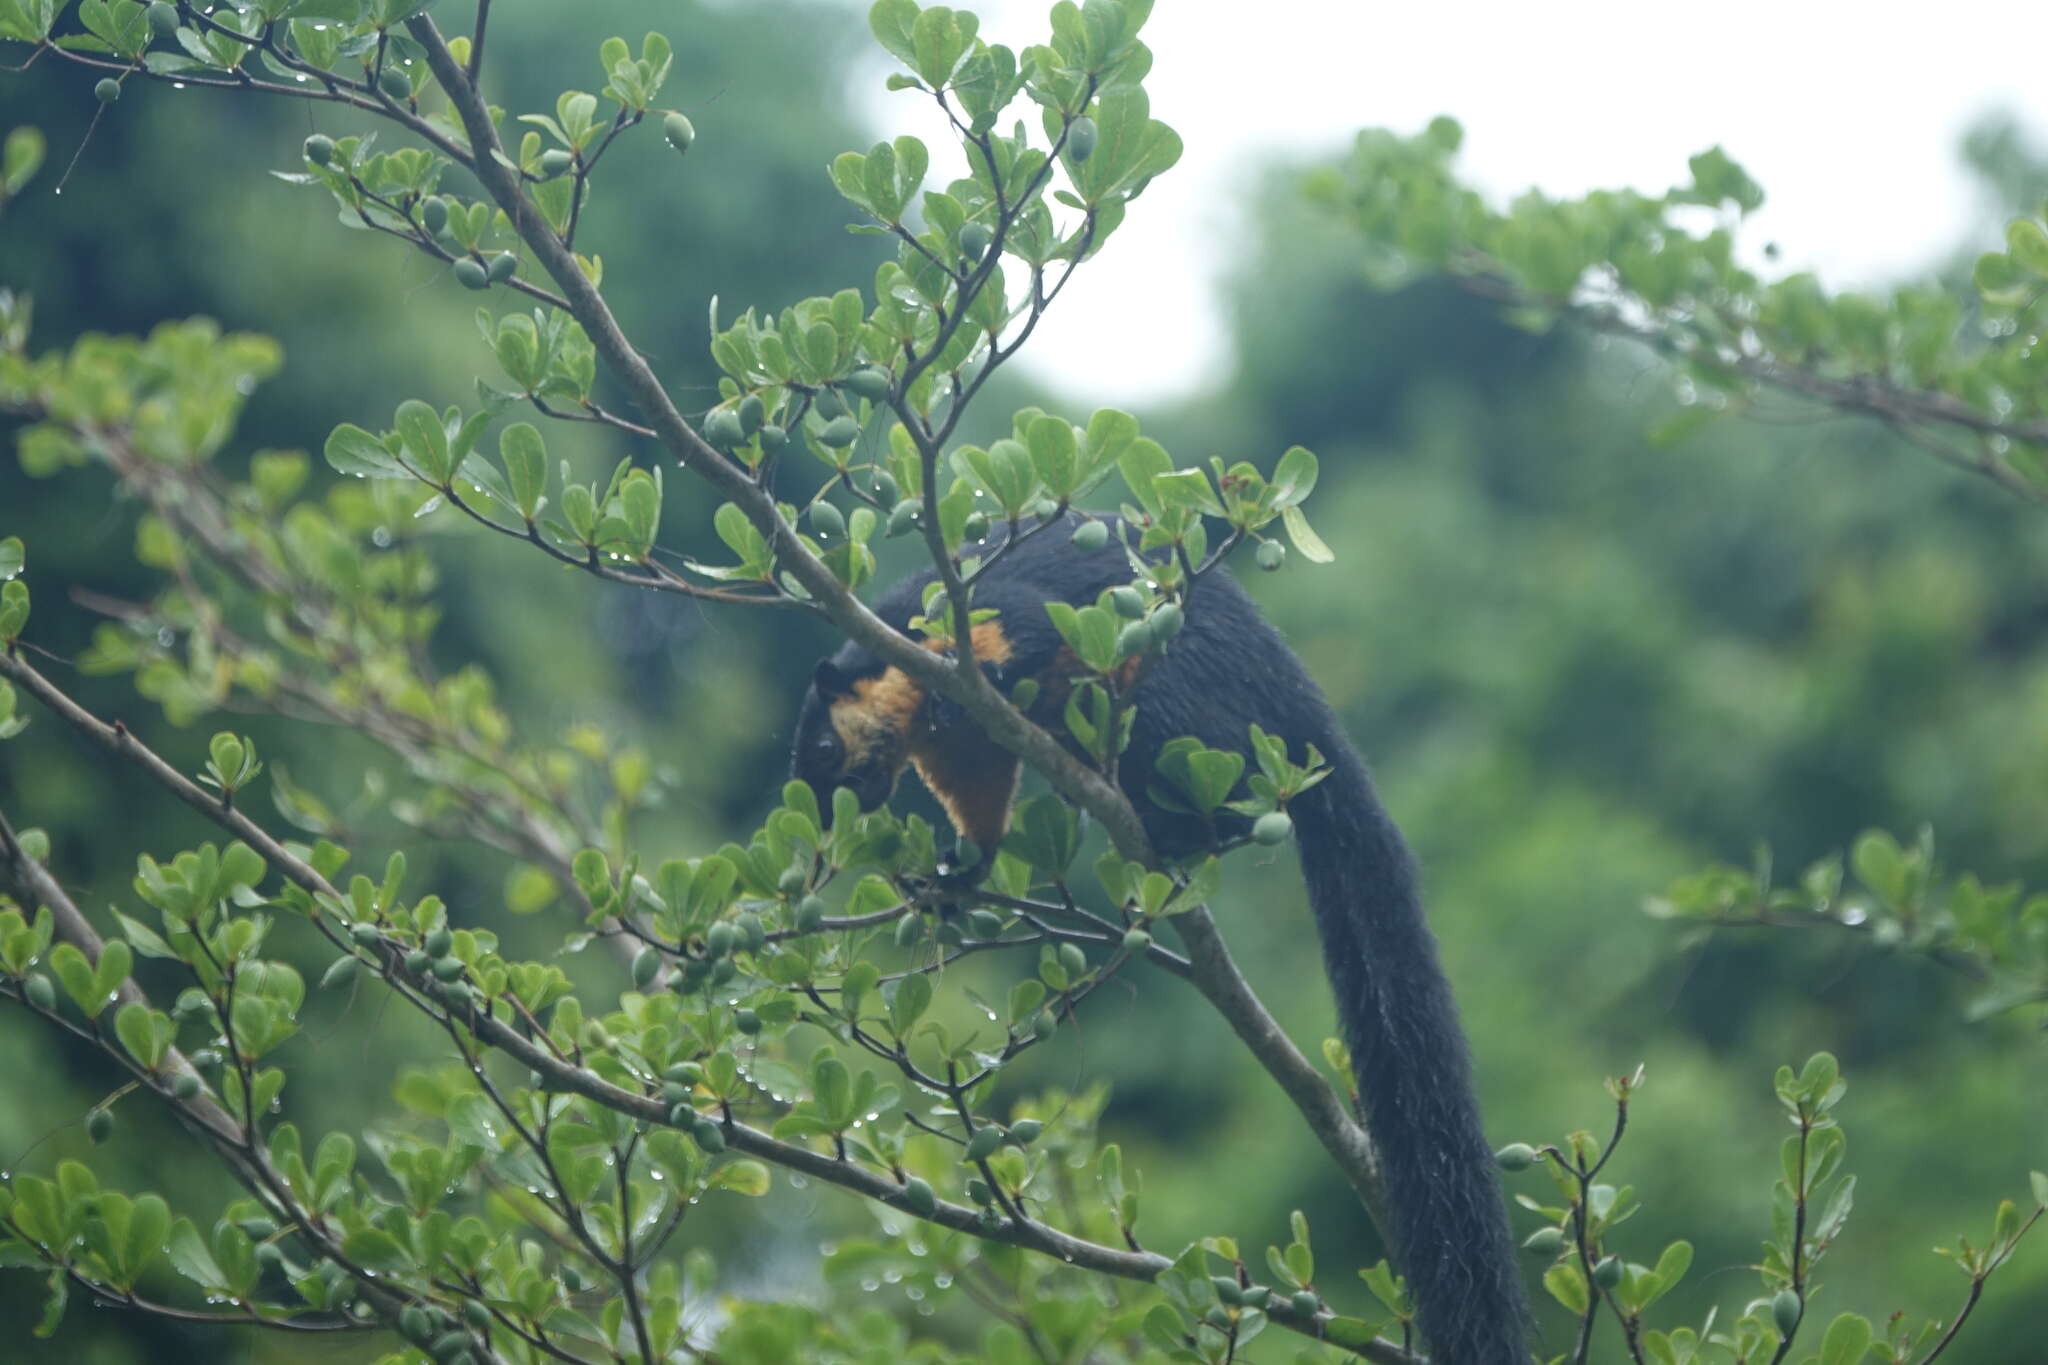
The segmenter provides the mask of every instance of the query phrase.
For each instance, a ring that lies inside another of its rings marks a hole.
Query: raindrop
[[[860,1282],[860,1286],[863,1292],[874,1292],[878,1290],[879,1286],[879,1282],[870,1276],[869,1278],[863,1278]]]

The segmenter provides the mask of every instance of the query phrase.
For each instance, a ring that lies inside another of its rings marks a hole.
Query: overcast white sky
[[[1686,157],[1718,141],[1765,186],[1770,200],[1755,221],[1755,241],[1777,240],[1785,269],[1817,268],[1831,284],[1871,283],[1916,268],[1975,228],[1990,238],[1998,226],[1959,168],[1959,138],[1978,115],[2005,107],[2048,138],[2048,84],[2040,74],[2048,11],[2030,0],[1952,0],[1937,7],[1894,0],[1725,0],[1713,6],[1653,0],[1555,0],[1545,5],[1489,0],[1437,4],[1367,0],[1159,0],[1144,35],[1156,58],[1148,84],[1155,114],[1179,130],[1188,148],[1177,168],[1153,183],[1095,265],[1082,270],[1019,360],[1083,399],[1155,400],[1196,387],[1228,363],[1215,286],[1237,226],[1232,194],[1266,156],[1341,149],[1365,125],[1413,130],[1441,111],[1466,126],[1465,172],[1498,199],[1533,184],[1556,195],[1626,185],[1657,192],[1686,177]],[[982,36],[1017,47],[1044,40],[1047,0],[963,0],[982,17]],[[870,80],[877,132],[916,131],[939,152],[940,130],[915,123],[918,96],[881,94]],[[957,174],[957,163],[936,163],[932,182]],[[1136,318],[1147,318],[1145,345],[1133,345]]]

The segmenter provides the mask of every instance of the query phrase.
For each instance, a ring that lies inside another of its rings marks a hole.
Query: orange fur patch
[[[832,703],[829,717],[846,751],[846,768],[848,772],[882,758],[894,769],[900,767],[906,755],[911,733],[925,699],[924,690],[899,669],[892,667],[875,676],[854,681],[851,694]]]
[[[943,732],[931,730],[920,718],[927,692],[900,669],[890,666],[877,675],[855,681],[850,694],[833,702],[828,715],[846,751],[845,772],[884,764],[894,774],[908,761],[946,811],[957,833],[992,854],[1005,832],[1019,774],[1018,759],[965,721]],[[998,620],[988,620],[971,628],[977,662],[999,664],[1012,658],[1013,649]]]

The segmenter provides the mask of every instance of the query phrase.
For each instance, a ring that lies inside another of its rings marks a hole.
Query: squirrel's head
[[[833,791],[840,786],[852,789],[864,811],[876,809],[888,799],[908,759],[914,732],[923,707],[924,693],[899,669],[879,667],[864,671],[827,658],[818,663],[798,717],[790,775],[810,786],[829,825]]]

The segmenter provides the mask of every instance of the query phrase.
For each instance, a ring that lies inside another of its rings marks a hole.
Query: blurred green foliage
[[[1653,445],[1644,435],[1699,404],[1637,346],[1510,324],[1496,305],[1432,277],[1381,293],[1365,275],[1357,233],[1305,204],[1292,174],[1265,184],[1234,296],[1239,369],[1222,389],[1140,415],[1183,462],[1305,445],[1323,455],[1318,522],[1339,563],[1247,578],[1350,723],[1420,854],[1496,1137],[1541,1142],[1608,1120],[1597,1077],[1647,1067],[1618,1164],[1646,1206],[1618,1235],[1638,1261],[1685,1237],[1694,1268],[1670,1301],[1691,1317],[1721,1297],[1714,1272],[1755,1262],[1768,1230],[1780,1103],[1764,1080],[1779,1062],[1827,1048],[1857,1080],[1842,1108],[1865,1206],[1829,1259],[1823,1303],[1948,1312],[1962,1281],[1927,1249],[2041,1163],[2048,1077],[2028,1013],[1969,1017],[1970,976],[1867,935],[1698,929],[1638,912],[1707,863],[1747,864],[1760,841],[1789,869],[1848,850],[1863,830],[1938,828],[1944,867],[2048,885],[2048,792],[2037,778],[2048,704],[2040,512],[1935,464],[1883,429],[1788,404]],[[338,422],[378,425],[400,392],[462,399],[483,361],[466,292],[417,257],[337,231],[321,197],[266,180],[310,131],[359,132],[322,109],[296,128],[213,93],[137,87],[108,109],[58,197],[54,165],[4,202],[5,284],[34,290],[42,346],[199,313],[280,337],[287,363],[253,395],[227,462],[241,474],[253,450],[315,447]],[[696,134],[686,179],[654,139],[622,148],[584,229],[611,279],[649,282],[615,295],[629,329],[677,390],[717,401],[704,304],[774,309],[867,275],[881,252],[845,234],[824,161],[851,138],[836,99],[859,35],[840,8],[789,4],[664,10]],[[709,847],[750,827],[780,786],[782,727],[824,637],[767,616],[602,588],[439,520],[412,531],[440,577],[436,660],[485,663],[520,729],[574,746],[588,723],[649,758],[662,779],[635,829],[646,846]],[[1087,1024],[1021,1064],[1039,1087],[1109,1088],[1103,1127],[1145,1177],[1148,1240],[1165,1246],[1227,1228],[1250,1246],[1286,1239],[1285,1209],[1344,1209],[1350,1197],[1255,1066],[1185,992],[1104,992]],[[78,762],[71,738],[45,723],[0,748],[0,807],[31,810],[53,839],[52,862],[89,908],[127,900],[125,857],[203,838],[197,819],[110,769]],[[368,853],[400,845],[464,920],[537,948],[548,936],[505,916],[507,864],[373,816],[398,770],[361,739],[250,719],[264,761],[322,802]],[[0,533],[31,532],[39,572],[110,599],[143,599],[156,580],[130,554],[138,514],[89,473],[36,482],[0,463]],[[1235,866],[1219,901],[1239,956],[1298,1038],[1329,1031],[1314,950],[1291,859]],[[818,1293],[817,1243],[861,1230],[849,1206],[788,1187],[705,1228],[732,1287],[767,1296]],[[0,1061],[21,1104],[0,1111],[0,1166],[86,1146],[74,1118],[108,1089],[108,1073],[35,1028],[0,1028]],[[639,32],[645,7],[503,7],[491,37],[508,107],[550,105],[553,55],[599,31]],[[293,1099],[310,1131],[388,1106],[395,1068],[425,1040],[322,1002],[310,1032],[377,1041],[353,1074]],[[90,1361],[222,1359],[220,1337],[126,1314],[73,1314],[50,1347]],[[79,74],[48,63],[0,83],[0,130],[35,118],[63,163],[97,108]],[[1966,1359],[2018,1360],[2041,1339],[2044,1254],[2037,1241],[1980,1309]],[[193,771],[207,761],[203,732],[169,725],[121,679],[78,679],[78,693]],[[131,1130],[94,1159],[145,1185],[183,1138],[123,1112]],[[789,1359],[789,1322],[740,1311],[732,1359]],[[1321,1217],[1318,1251],[1334,1265],[1376,1257],[1364,1221]],[[353,1358],[349,1349],[249,1333],[232,1342],[239,1359]],[[86,652],[91,616],[43,607],[37,643],[66,658]],[[33,1281],[0,1276],[0,1334],[22,1341],[39,1310]],[[849,1260],[823,1272],[904,1314],[906,1282]],[[639,450],[557,434],[588,473]],[[179,150],[219,149],[206,184]],[[192,1163],[202,1198],[225,1198],[227,1183]],[[695,549],[696,520],[673,516],[671,543]],[[366,792],[332,780],[363,765],[377,775]],[[1510,1177],[1511,1189],[1547,1199],[1539,1177]],[[1330,1292],[1363,1312],[1364,1288]]]

